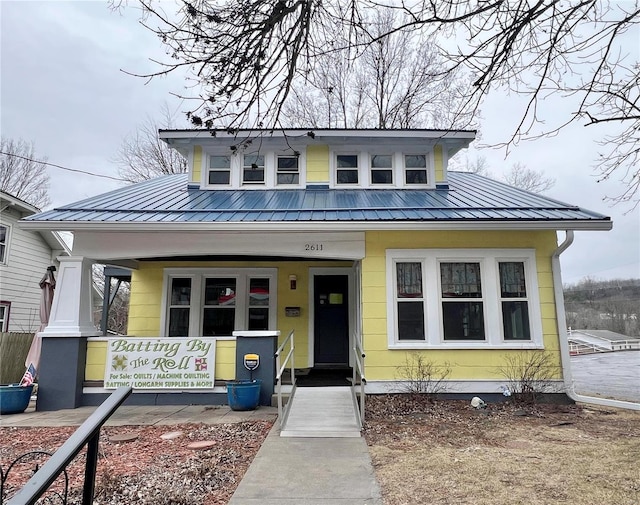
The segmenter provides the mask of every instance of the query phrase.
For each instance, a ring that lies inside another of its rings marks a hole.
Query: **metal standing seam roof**
[[[129,186],[29,217],[26,222],[51,223],[175,223],[344,222],[374,222],[397,221],[411,222],[460,221],[566,221],[599,222],[611,221],[606,216],[506,185],[500,182],[471,173],[449,172],[449,187],[445,189],[332,189],[325,188],[244,190],[210,190],[188,187],[186,174],[169,175]]]

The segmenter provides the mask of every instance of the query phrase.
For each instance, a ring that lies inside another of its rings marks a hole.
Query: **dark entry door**
[[[349,359],[349,316],[348,275],[315,275],[314,280],[314,360],[316,365],[348,365]]]

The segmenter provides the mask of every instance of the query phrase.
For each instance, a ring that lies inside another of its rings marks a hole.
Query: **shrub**
[[[438,365],[420,354],[407,354],[405,357],[405,363],[397,368],[396,378],[403,381],[401,388],[402,392],[414,395],[426,395],[429,399],[433,399],[433,395],[444,392],[445,388],[445,380],[451,375],[451,369],[449,363],[442,365]]]
[[[542,394],[556,392],[556,387],[552,379],[557,369],[550,353],[543,351],[527,351],[503,356],[505,364],[497,370],[507,381],[507,387],[516,403],[535,403],[539,401]]]

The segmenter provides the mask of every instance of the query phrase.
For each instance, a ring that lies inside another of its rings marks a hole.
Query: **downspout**
[[[610,407],[640,410],[640,403],[631,402],[581,395],[575,392],[573,382],[569,349],[563,291],[559,256],[573,243],[574,238],[574,234],[572,230],[565,230],[566,235],[565,239],[554,252],[552,256],[552,271],[554,288],[554,292],[556,303],[556,311],[561,358],[562,369],[566,393],[573,401]]]

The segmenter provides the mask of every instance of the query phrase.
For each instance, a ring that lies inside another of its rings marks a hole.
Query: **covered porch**
[[[39,378],[38,410],[56,410],[100,403],[111,391],[108,374],[115,355],[109,350],[113,342],[124,339],[129,342],[171,339],[175,342],[201,339],[211,345],[210,381],[204,380],[187,385],[186,381],[168,381],[158,388],[159,382],[139,380],[128,404],[226,404],[226,382],[237,378],[239,369],[236,331],[279,331],[278,346],[292,330],[296,337],[295,366],[299,375],[320,369],[348,371],[354,366],[352,352],[355,335],[360,335],[362,320],[360,312],[360,261],[364,256],[364,232],[325,233],[319,232],[261,233],[257,231],[233,232],[206,232],[185,230],[168,234],[154,230],[96,232],[76,230],[73,255],[61,261],[57,290],[49,324],[43,333],[43,352]],[[127,335],[106,336],[97,328],[92,312],[92,266],[94,262],[131,269],[131,294]]]

